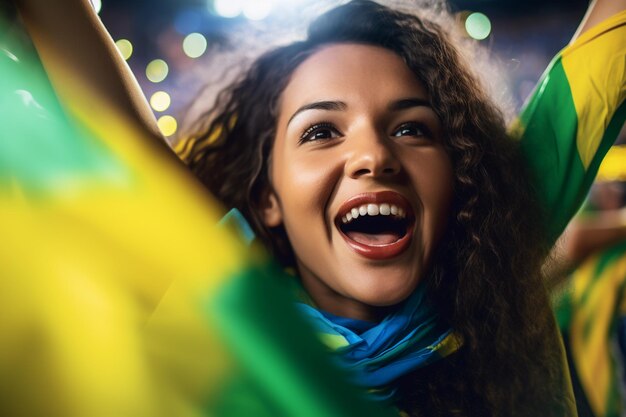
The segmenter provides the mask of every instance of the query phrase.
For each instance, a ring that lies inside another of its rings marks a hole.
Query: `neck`
[[[333,289],[309,271],[304,270],[301,266],[299,269],[302,285],[309,296],[319,309],[337,316],[373,322],[379,322],[393,310],[393,306],[373,306],[348,297]]]

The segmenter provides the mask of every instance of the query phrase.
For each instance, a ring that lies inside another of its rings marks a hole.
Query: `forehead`
[[[399,55],[389,50],[374,46],[348,43],[330,45],[322,48],[307,59],[296,69],[282,95],[284,109],[320,99],[341,99],[350,105],[350,101],[385,102],[395,100],[399,97],[418,97],[428,99],[426,90]]]

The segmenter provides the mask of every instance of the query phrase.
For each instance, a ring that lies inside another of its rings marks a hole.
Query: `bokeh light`
[[[167,77],[169,70],[167,63],[161,59],[155,59],[148,64],[146,68],[146,76],[151,82],[156,83],[163,81]]]
[[[102,3],[101,0],[90,0],[93,7],[96,12],[96,13],[100,13],[102,7]]]
[[[198,33],[191,33],[184,38],[183,43],[183,50],[185,54],[191,58],[197,58],[201,56],[206,51],[207,45],[207,40],[202,34]]]
[[[245,17],[251,20],[260,20],[264,19],[269,15],[272,10],[273,6],[272,2],[267,0],[262,1],[260,0],[247,0],[243,6],[243,13]]]
[[[167,92],[161,91],[157,91],[151,96],[150,100],[150,104],[153,109],[160,112],[165,111],[171,105],[171,100],[170,96]]]
[[[487,16],[482,13],[474,12],[469,15],[465,21],[465,28],[469,36],[473,38],[478,40],[482,40],[488,37],[491,32],[491,22]]]
[[[233,18],[238,16],[242,13],[244,4],[242,0],[215,0],[214,4],[214,8],[216,13],[223,17],[229,18]],[[255,0],[260,1],[262,0]]]
[[[157,121],[158,126],[162,134],[167,137],[172,135],[176,132],[177,128],[177,122],[175,118],[169,115],[165,115],[160,117]]]
[[[122,56],[125,60],[127,60],[132,56],[133,50],[133,46],[131,42],[129,40],[125,39],[120,39],[115,42],[115,43]]]

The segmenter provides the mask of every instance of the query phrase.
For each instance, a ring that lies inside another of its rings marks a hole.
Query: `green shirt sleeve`
[[[621,12],[589,30],[559,53],[552,61],[517,119],[509,130],[514,138],[519,139],[541,202],[546,212],[546,227],[550,239],[556,240],[581,205],[594,179],[602,159],[617,137],[626,117],[626,12]]]

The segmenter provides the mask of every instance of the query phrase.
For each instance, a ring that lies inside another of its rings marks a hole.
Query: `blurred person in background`
[[[563,281],[555,289],[554,304],[558,322],[564,339],[578,408],[579,416],[619,416],[624,414],[624,375],[626,306],[626,183],[619,181],[602,181],[594,184],[588,200],[583,209],[571,223],[564,234],[559,250]]]

